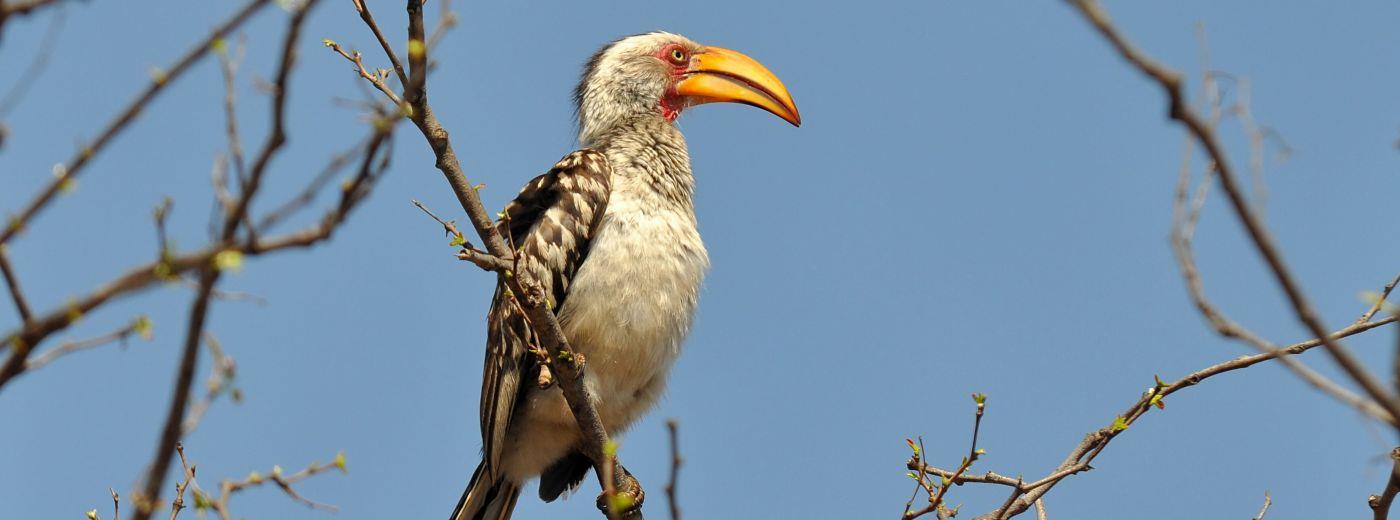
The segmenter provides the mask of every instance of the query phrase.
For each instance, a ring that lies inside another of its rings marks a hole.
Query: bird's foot
[[[605,491],[599,495],[596,502],[598,509],[610,518],[627,519],[642,519],[641,508],[645,498],[645,494],[639,482],[625,468],[618,466],[621,473],[621,483],[611,496]],[[610,514],[615,506],[618,514]]]

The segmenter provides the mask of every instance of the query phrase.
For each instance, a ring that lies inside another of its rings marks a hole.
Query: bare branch
[[[195,477],[195,467],[187,463],[182,445],[177,444],[176,448],[184,471],[184,476],[181,482],[177,483],[177,494],[172,511],[171,520],[175,520],[175,516],[183,505],[183,492],[186,486],[193,486],[193,499],[202,519],[206,509],[213,509],[222,520],[231,520],[232,515],[229,503],[233,495],[250,488],[259,487],[269,482],[274,484],[293,500],[314,509],[320,509],[334,512],[339,509],[334,506],[313,501],[304,497],[294,489],[292,485],[306,479],[335,468],[342,473],[348,473],[344,452],[338,453],[330,463],[313,462],[302,470],[286,476],[280,466],[273,466],[266,476],[255,470],[243,479],[225,479],[219,483],[219,497],[213,497],[200,487]]]
[[[1266,514],[1272,503],[1271,498],[1268,492],[1266,490],[1264,497],[1264,501],[1262,506],[1258,513],[1253,517],[1253,520],[1264,520]]]
[[[1400,281],[1400,273],[1397,276],[1384,286],[1383,290],[1374,299],[1373,305],[1359,317],[1356,323],[1363,323],[1369,321],[1385,306],[1388,298]]]
[[[268,4],[270,0],[250,0],[243,8],[213,30],[210,35],[196,44],[168,68],[154,75],[150,84],[114,119],[103,130],[96,139],[80,148],[78,152],[58,169],[58,175],[27,204],[18,215],[10,217],[0,233],[0,244],[6,243],[24,229],[32,218],[45,208],[62,189],[71,186],[84,167],[141,113],[159,93],[209,52],[214,41],[219,40],[238,27],[260,9]]]
[[[1400,417],[1400,401],[1364,368],[1349,349],[1330,338],[1328,331],[1285,263],[1270,233],[1245,199],[1243,192],[1213,129],[1185,102],[1181,77],[1131,46],[1110,22],[1107,15],[1094,0],[1068,0],[1102,34],[1120,55],[1161,86],[1169,98],[1170,116],[1183,124],[1205,150],[1213,162],[1220,182],[1232,207],[1280,286],[1285,292],[1297,318],[1314,336],[1322,339],[1325,350],[1351,379],[1355,382],[1393,418]]]
[[[669,505],[671,520],[680,520],[681,516],[677,496],[677,487],[679,470],[683,463],[679,450],[678,433],[678,422],[673,417],[666,422],[669,435],[671,451],[671,464],[668,482],[665,488]]]
[[[977,442],[980,430],[980,423],[985,411],[986,396],[981,394],[972,394],[976,406],[975,419],[969,451],[955,471],[948,472],[946,476],[940,476],[940,483],[926,482],[924,479],[925,471],[913,474],[918,484],[917,493],[920,488],[929,495],[927,507],[912,511],[912,500],[908,502],[902,515],[902,520],[910,520],[934,512],[938,518],[949,518],[956,515],[956,509],[945,512],[944,500],[949,489],[954,485],[960,485],[962,478],[984,451],[977,448]],[[916,448],[911,440],[910,445],[915,452],[907,464],[912,468],[924,467],[922,460],[924,452],[921,439]],[[1018,493],[1024,490],[1018,482],[1012,489]],[[1016,499],[1014,495],[1008,501]]]

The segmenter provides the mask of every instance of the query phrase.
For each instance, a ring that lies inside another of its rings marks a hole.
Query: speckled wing
[[[566,299],[571,280],[587,257],[591,240],[595,236],[608,202],[610,190],[610,170],[605,154],[586,149],[568,154],[548,172],[530,181],[504,210],[496,227],[519,258],[519,270],[526,270],[541,283],[547,300],[557,312]],[[498,284],[488,318],[488,336],[480,408],[484,456],[488,471],[498,472],[502,447],[518,400],[523,395],[522,380],[532,376],[534,360],[528,353],[529,346],[540,344],[528,326],[520,308],[510,296],[503,282]]]

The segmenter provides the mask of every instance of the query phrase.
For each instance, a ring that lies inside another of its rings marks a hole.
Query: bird
[[[621,38],[599,49],[586,63],[574,95],[580,149],[568,154],[542,175],[530,180],[498,216],[497,229],[517,256],[516,268],[540,282],[546,305],[553,310],[571,347],[588,360],[585,382],[605,430],[615,434],[626,430],[656,403],[690,329],[709,259],[698,230],[693,200],[694,179],[686,142],[675,122],[682,112],[699,104],[727,102],[753,105],[799,127],[802,119],[786,87],[765,65],[737,51],[700,44],[676,33],[652,32]],[[547,503],[578,487],[592,465],[583,451],[581,434],[559,387],[540,380],[539,341],[503,281],[498,283],[487,319],[486,353],[480,404],[482,458],[452,515],[452,520],[508,520],[526,481],[539,476],[539,497]]]

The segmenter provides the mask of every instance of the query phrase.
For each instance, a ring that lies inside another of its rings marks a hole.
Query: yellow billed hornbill
[[[760,63],[736,51],[701,45],[679,35],[657,32],[623,38],[599,50],[588,62],[575,92],[581,149],[569,154],[543,175],[534,178],[506,208],[497,227],[522,257],[519,265],[540,281],[572,347],[587,358],[586,382],[606,431],[616,434],[626,429],[656,402],[691,324],[708,258],[697,229],[692,200],[693,180],[686,142],[673,122],[686,107],[713,102],[738,102],[762,108],[797,126],[801,118],[784,85]],[[538,343],[518,307],[510,303],[503,284],[497,287],[488,319],[488,335],[480,408],[483,457],[453,515],[453,520],[509,519],[524,481],[540,475],[539,497],[549,502],[578,485],[592,466],[580,449],[580,432],[558,386],[536,384],[537,358],[529,349]]]

